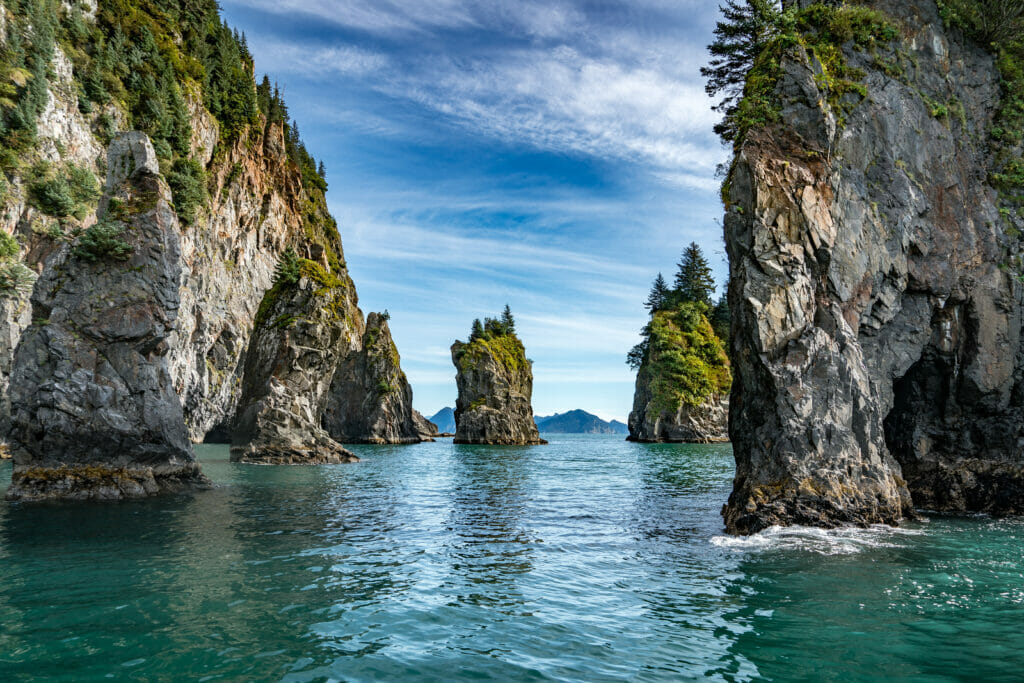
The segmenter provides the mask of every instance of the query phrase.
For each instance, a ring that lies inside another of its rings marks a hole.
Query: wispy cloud
[[[281,82],[311,152],[327,164],[332,213],[338,218],[348,261],[365,310],[390,309],[392,330],[420,407],[434,410],[455,400],[450,341],[465,336],[474,317],[496,314],[505,302],[511,303],[535,368],[535,408],[546,413],[578,407],[624,419],[631,405],[633,376],[623,361],[646,317],[641,304],[657,269],[670,273],[682,245],[694,239],[702,243],[716,267],[721,232],[715,170],[726,154],[710,129],[717,120],[699,74],[717,5],[703,0],[631,0],[619,3],[557,0],[222,0],[229,14],[238,9],[259,69]]]

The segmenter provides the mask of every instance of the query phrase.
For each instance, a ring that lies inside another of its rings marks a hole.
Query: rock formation
[[[634,407],[629,417],[629,435],[626,440],[642,442],[699,443],[725,442],[729,440],[728,429],[728,416],[729,404],[727,395],[714,396],[696,406],[681,405],[674,411],[659,409],[655,403],[649,383],[638,378],[634,396]]]
[[[9,437],[15,460],[12,484],[7,495],[10,500],[35,500],[51,498],[110,499],[140,496],[204,484],[189,443],[178,396],[174,393],[167,361],[168,343],[178,312],[181,275],[179,229],[168,186],[159,173],[156,155],[145,134],[130,133],[119,136],[110,146],[106,195],[101,205],[102,221],[56,254],[38,282],[32,300],[33,321],[23,337],[14,360],[11,384],[13,412]],[[98,231],[110,225],[106,240]]]
[[[1021,286],[1012,272],[1019,249],[1013,224],[1020,209],[994,186],[991,130],[1001,105],[1000,75],[991,55],[956,30],[945,30],[933,0],[868,2],[888,15],[896,31],[845,41],[838,54],[860,79],[864,95],[840,82],[800,46],[784,52],[773,96],[780,109],[777,124],[753,127],[739,145],[727,182],[725,232],[731,264],[732,355],[734,374],[730,428],[737,464],[734,490],[723,512],[728,530],[747,534],[775,524],[839,525],[898,522],[916,506],[943,510],[1024,513],[1024,403]]]
[[[436,424],[430,421],[417,411],[413,410],[413,419],[416,429],[421,441],[434,441],[436,437],[440,436],[439,430]]]
[[[112,497],[173,488],[176,481],[201,484],[188,444],[212,434],[223,441],[234,437],[238,458],[263,462],[348,461],[353,457],[319,428],[336,365],[362,344],[363,324],[336,226],[326,207],[326,181],[287,118],[284,103],[266,80],[257,88],[247,47],[219,19],[215,3],[154,9],[131,0],[97,10],[95,3],[65,3],[65,11],[81,15],[63,23],[33,3],[0,7],[6,26],[23,37],[22,50],[1,52],[0,79],[8,79],[10,68],[33,75],[11,95],[18,107],[0,109],[0,232],[17,238],[12,256],[0,238],[0,424],[6,428],[9,393],[15,418],[10,437],[17,456],[16,474],[31,471],[39,482],[11,487],[16,496]],[[83,241],[116,251],[121,240],[132,250],[124,267],[117,252],[92,262],[77,255]],[[299,272],[282,288],[279,270],[288,253]],[[114,181],[103,198],[94,177],[109,170]],[[143,92],[131,89],[151,77],[158,87]],[[30,443],[45,431],[47,450]],[[109,31],[124,34],[112,49]],[[28,296],[37,273],[40,279],[31,303]],[[119,223],[127,227],[122,237],[110,232]],[[135,425],[135,441],[122,432]],[[214,53],[196,48],[217,43]],[[149,133],[122,135],[137,127]],[[105,60],[89,60],[102,49]],[[65,455],[57,443],[72,444]]]
[[[701,308],[692,303],[685,303],[654,311],[650,323],[645,329],[647,337],[641,344],[638,352],[642,359],[637,374],[633,409],[628,419],[629,441],[650,442],[681,442],[704,443],[728,441],[728,395],[731,379],[729,364],[722,346]]]
[[[512,330],[497,330],[465,343],[456,341],[451,348],[452,358],[457,370],[458,397],[455,410],[456,432],[454,443],[471,444],[522,445],[543,444],[548,442],[540,438],[534,419],[531,403],[532,393],[532,368],[521,342]]]
[[[432,438],[432,434],[423,435],[423,431],[430,428],[416,420],[425,420],[412,409],[412,390],[404,373],[400,367],[400,359],[385,316],[372,312],[368,317],[360,348],[351,351],[337,366],[323,418],[323,427],[336,440],[347,443],[369,443],[386,444],[417,443]]]
[[[231,461],[261,464],[332,464],[359,460],[321,428],[320,423],[339,356],[353,347],[353,332],[360,328],[352,313],[358,311],[351,297],[353,288],[347,277],[343,280],[320,264],[306,260],[301,263],[298,278],[281,277],[264,298],[247,352],[241,398],[232,436]]]

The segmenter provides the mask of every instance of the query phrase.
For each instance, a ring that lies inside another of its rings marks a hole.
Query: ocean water
[[[110,505],[0,506],[0,680],[379,680],[678,680],[686,678],[855,681],[897,677],[919,681],[1008,680],[1024,677],[1024,522],[933,516],[900,529],[821,531],[805,529],[773,530],[745,540],[723,535],[719,510],[729,491],[733,468],[729,445],[632,445],[612,436],[552,436],[550,446],[526,448],[454,446],[450,441],[401,447],[357,447],[362,463],[329,467],[232,466],[225,446],[199,446],[198,455],[217,488],[200,494]],[[0,464],[0,490],[9,482],[10,463]]]

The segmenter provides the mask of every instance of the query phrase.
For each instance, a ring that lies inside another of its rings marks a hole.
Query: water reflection
[[[455,600],[484,605],[514,607],[523,604],[522,594],[516,589],[516,577],[530,571],[532,550],[537,539],[521,522],[526,512],[530,495],[530,471],[537,448],[472,446],[461,445],[456,447],[452,457],[452,477],[450,493],[450,511],[445,525],[448,533],[447,552],[453,577],[446,588]]]

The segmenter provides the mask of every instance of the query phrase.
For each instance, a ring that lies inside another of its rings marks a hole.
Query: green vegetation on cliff
[[[485,318],[483,323],[478,319],[474,320],[468,342],[461,347],[457,360],[461,369],[465,371],[473,368],[488,354],[510,373],[521,372],[530,363],[525,354],[525,348],[516,333],[514,318],[507,304],[500,318]]]
[[[668,289],[661,274],[657,276],[645,305],[651,313],[651,319],[642,331],[642,341],[627,354],[627,363],[650,385],[655,409],[676,412],[683,404],[695,408],[711,397],[728,394],[732,377],[722,340],[709,321],[709,315],[721,324],[724,316],[724,326],[727,333],[728,306],[724,295],[716,306],[711,305],[714,283],[710,268],[699,246],[692,242],[684,251],[675,279],[675,289]]]
[[[728,0],[722,7],[723,18],[715,29],[716,40],[709,48],[712,54],[709,66],[702,69],[709,96],[723,96],[717,108],[725,117],[714,129],[725,140],[739,147],[749,130],[779,121],[781,106],[775,89],[783,73],[781,66],[785,57],[815,61],[817,83],[841,123],[846,111],[866,97],[867,92],[862,82],[865,72],[847,65],[841,47],[849,42],[861,49],[874,50],[877,45],[895,40],[900,35],[897,28],[882,12],[850,2],[837,5],[818,3],[802,8],[792,6],[783,11],[775,0]]]
[[[253,79],[253,61],[245,37],[222,22],[216,0],[98,0],[95,16],[86,16],[83,3],[54,0],[5,0],[4,36],[0,36],[0,169],[9,175],[35,162],[37,119],[48,102],[53,58],[58,46],[71,61],[79,108],[99,139],[106,143],[117,130],[140,130],[149,134],[173,193],[175,206],[184,224],[193,223],[208,198],[208,170],[191,158],[192,122],[188,100],[203,104],[220,126],[213,166],[223,162],[228,149],[238,140],[252,139],[261,126],[282,126],[289,159],[294,163],[305,194],[307,233],[327,250],[332,270],[343,268],[340,246],[330,234],[337,229],[326,208],[324,168],[308,153],[276,87],[272,89],[266,76],[258,87]],[[32,185],[31,194],[35,207],[55,217],[77,216],[92,208],[72,195],[79,183],[56,172]]]
[[[990,129],[992,148],[991,181],[1001,194],[1001,213],[1008,223],[1008,234],[1019,237],[1024,226],[1024,216],[1021,209],[1024,204],[1024,161],[1021,156],[1024,143],[1024,4],[1019,0],[938,0],[940,13],[946,24],[960,29],[970,38],[993,54],[1001,77],[1001,99],[999,109]],[[1019,279],[1023,279],[1024,264],[1017,255],[1013,265]]]

